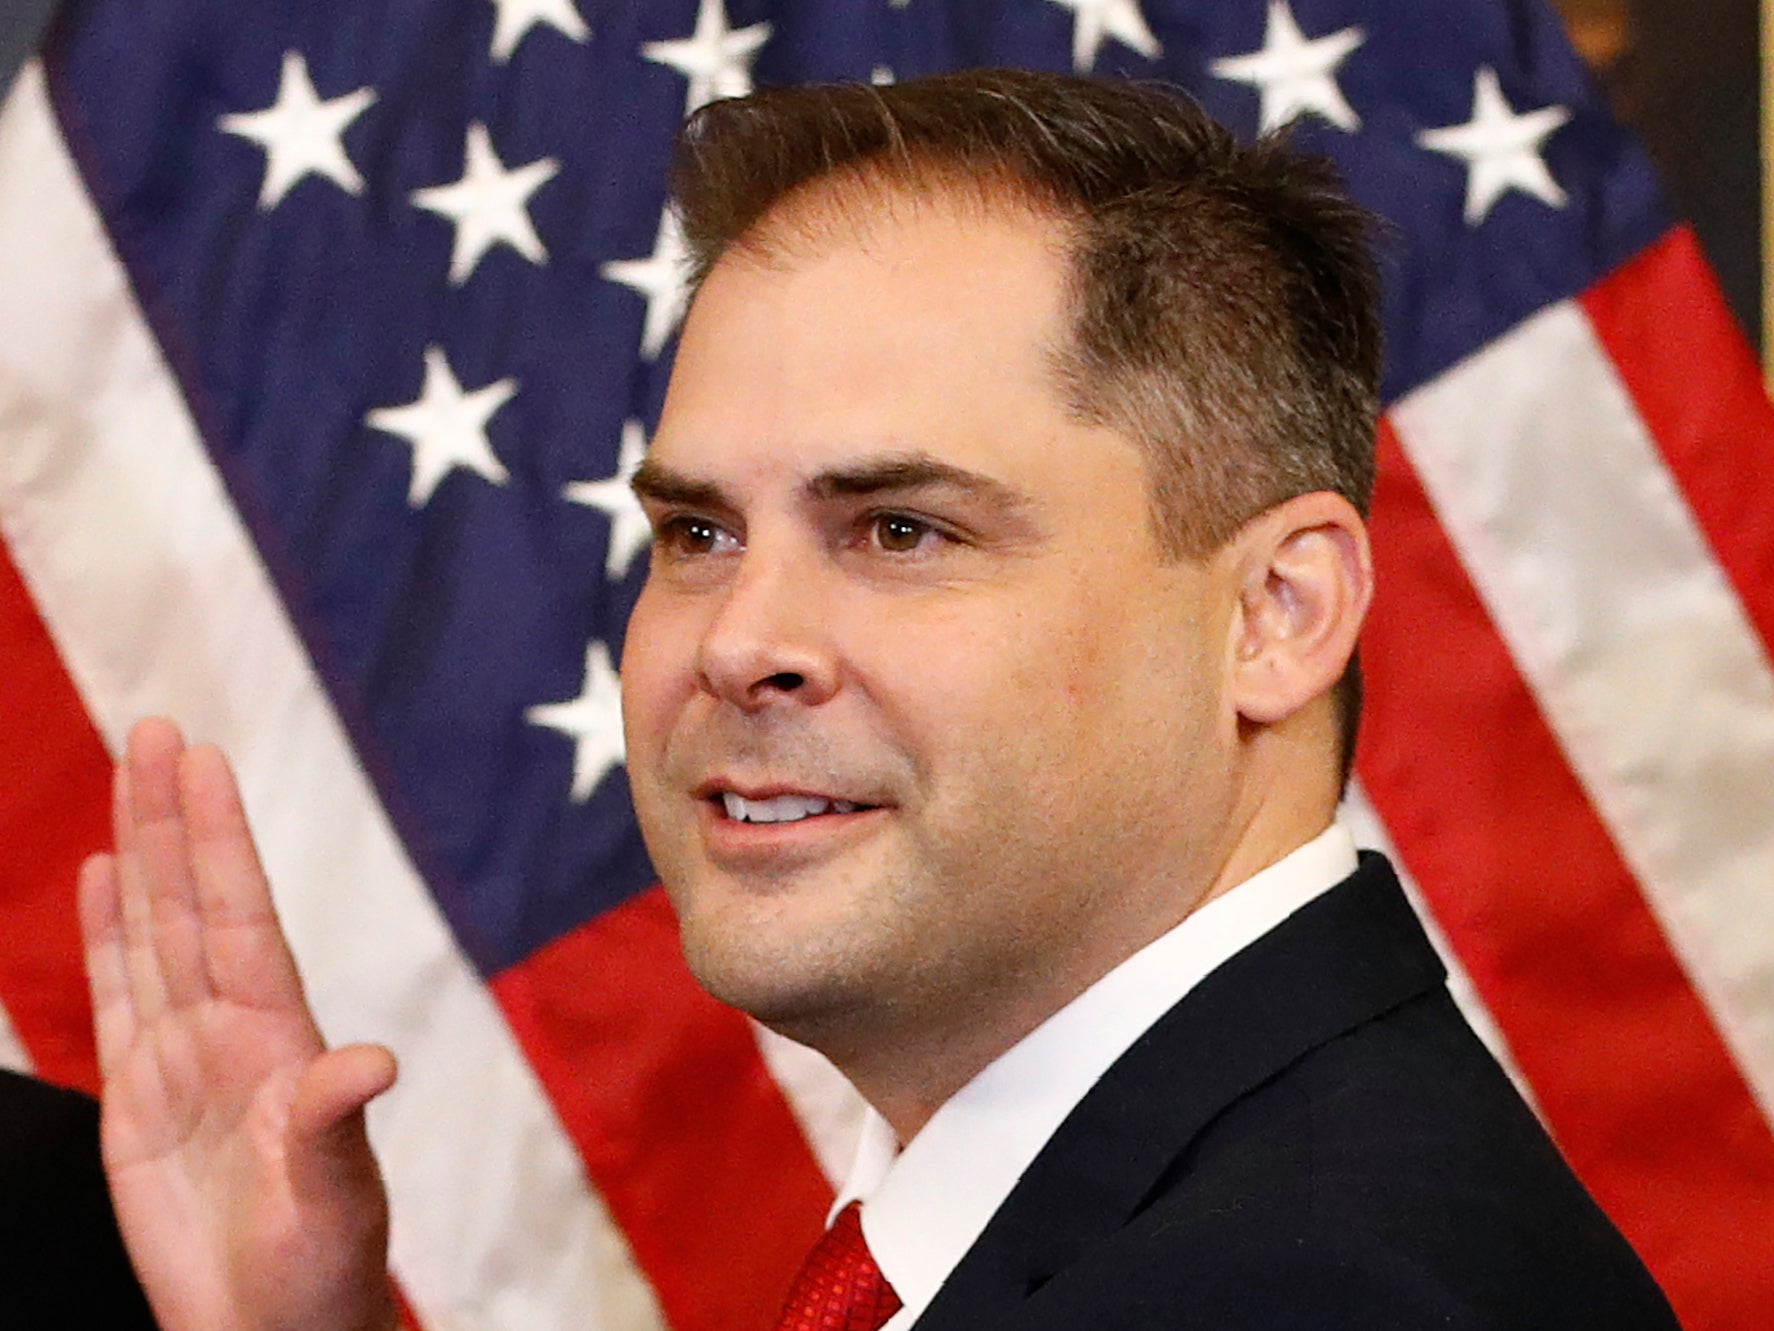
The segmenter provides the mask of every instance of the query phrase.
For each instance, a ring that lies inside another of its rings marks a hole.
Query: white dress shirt
[[[902,1152],[886,1120],[869,1111],[854,1163],[831,1213],[860,1198],[863,1230],[871,1252],[904,1305],[882,1331],[908,1331],[1054,1132],[1105,1071],[1154,1023],[1216,967],[1354,871],[1357,859],[1353,838],[1336,823],[1318,837],[1196,911],[1112,970],[988,1066],[939,1109]]]

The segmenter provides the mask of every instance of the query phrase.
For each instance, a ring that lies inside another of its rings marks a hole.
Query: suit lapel
[[[1090,1248],[1115,1233],[1140,1211],[1155,1183],[1221,1111],[1312,1049],[1443,983],[1445,973],[1384,858],[1366,852],[1357,872],[1214,970],[1117,1061],[1061,1125],[917,1323],[918,1331],[978,1331],[1009,1311]]]

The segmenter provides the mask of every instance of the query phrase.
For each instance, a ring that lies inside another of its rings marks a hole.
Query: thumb
[[[355,1044],[324,1052],[305,1071],[297,1085],[288,1116],[288,1158],[291,1185],[297,1197],[370,1191],[381,1194],[380,1177],[368,1141],[363,1112],[369,1102],[393,1086],[397,1073],[395,1057],[384,1045]]]

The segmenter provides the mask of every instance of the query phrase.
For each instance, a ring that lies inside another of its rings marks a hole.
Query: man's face
[[[1232,579],[1220,562],[1164,563],[1151,533],[1141,455],[1127,439],[1068,416],[1045,357],[1064,338],[1061,255],[1052,225],[1017,213],[903,199],[859,233],[845,228],[768,263],[736,251],[717,265],[692,308],[641,489],[656,531],[651,571],[629,627],[622,674],[630,780],[649,849],[679,914],[691,969],[712,993],[832,1053],[897,1031],[1010,1041],[1186,911],[1216,870],[1227,831],[1236,718],[1225,698]]]

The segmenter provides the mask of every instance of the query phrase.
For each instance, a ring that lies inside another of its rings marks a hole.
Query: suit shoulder
[[[1013,1325],[1030,1330],[1090,1325],[1097,1331],[1275,1331],[1309,1326],[1316,1331],[1502,1331],[1507,1324],[1490,1320],[1432,1270],[1362,1233],[1252,1212],[1203,1220],[1156,1216],[1129,1229],[1034,1295]]]
[[[1474,1277],[1471,1269],[1367,1222],[1329,1214],[1303,1214],[1272,1207],[1249,1207],[1212,1215],[1185,1214],[1161,1207],[1150,1212],[1034,1294],[1008,1325],[1023,1331],[1058,1331],[1086,1325],[1104,1331],[1374,1331],[1680,1331],[1655,1286],[1621,1271],[1604,1280],[1557,1284],[1565,1277],[1544,1267],[1515,1273],[1526,1290],[1499,1290]]]
[[[1675,1318],[1641,1261],[1582,1186],[1528,1107],[1441,989],[1323,1045],[1233,1104],[1207,1126],[1151,1193],[1141,1222],[1163,1232],[1195,1230],[1195,1241],[1216,1254],[1242,1243],[1303,1281],[1329,1279],[1331,1291],[1352,1291],[1363,1280],[1385,1280],[1415,1298],[1436,1295],[1491,1327],[1675,1328]]]

